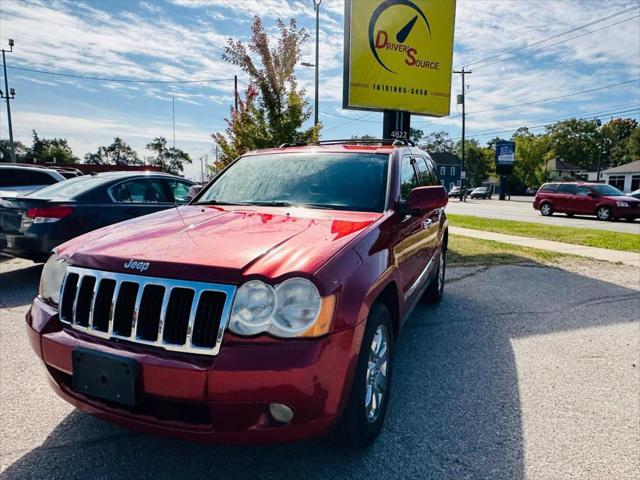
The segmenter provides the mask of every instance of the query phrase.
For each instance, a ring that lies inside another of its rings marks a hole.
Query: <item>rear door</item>
[[[578,207],[576,197],[577,186],[574,184],[564,184],[560,183],[558,187],[557,191],[554,195],[555,199],[554,204],[554,210],[562,212],[572,213],[576,213]]]
[[[157,212],[174,206],[173,196],[164,178],[158,177],[139,177],[129,180],[125,180],[116,184],[109,188],[109,195],[113,202],[115,218],[110,223],[115,223],[137,217]]]

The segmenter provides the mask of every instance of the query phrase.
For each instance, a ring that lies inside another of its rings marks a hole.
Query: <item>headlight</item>
[[[616,204],[619,207],[628,207],[628,203],[624,201],[617,201]]]
[[[65,260],[54,253],[49,258],[45,264],[42,271],[39,287],[39,295],[44,299],[52,302],[58,305],[60,298],[60,292],[63,280],[66,272],[67,264]]]
[[[233,332],[240,335],[252,335],[260,333],[269,333],[278,337],[320,336],[328,332],[331,325],[335,303],[335,297],[331,296],[322,298],[314,284],[308,280],[301,278],[291,278],[274,288],[260,281],[250,281],[243,285],[237,290],[229,325],[229,329]]]

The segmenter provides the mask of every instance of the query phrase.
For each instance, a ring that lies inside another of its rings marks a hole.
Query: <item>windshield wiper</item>
[[[256,206],[263,206],[284,207],[288,207],[293,206],[293,204],[289,202],[285,201],[254,201],[252,202],[248,202],[247,205]]]
[[[223,202],[215,200],[208,200],[206,201],[196,202],[195,205],[250,205],[249,203],[243,202]]]

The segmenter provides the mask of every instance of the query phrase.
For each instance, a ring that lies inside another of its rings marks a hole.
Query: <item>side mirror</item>
[[[409,214],[416,214],[425,211],[431,211],[436,209],[445,207],[448,202],[448,197],[446,189],[442,186],[428,186],[424,187],[419,187],[411,190],[404,204],[404,208],[408,211]]]
[[[197,185],[192,185],[189,189],[186,201],[189,202],[202,190],[203,186],[201,185],[195,184]]]

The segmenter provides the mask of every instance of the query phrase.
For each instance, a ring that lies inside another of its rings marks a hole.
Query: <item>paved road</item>
[[[1,265],[0,282],[0,478],[23,479],[91,478],[340,479],[408,479],[413,478],[458,479],[578,478],[622,480],[636,478],[639,470],[640,417],[638,400],[639,380],[638,269],[602,265],[597,272],[578,263],[565,270],[534,265],[451,269],[445,300],[437,307],[418,307],[397,345],[395,374],[388,421],[378,442],[368,450],[352,453],[329,439],[286,445],[248,448],[193,444],[131,433],[73,410],[49,390],[42,368],[27,345],[22,319],[36,288],[40,267],[12,260]]]
[[[556,214],[551,217],[544,217],[532,207],[533,197],[512,197],[512,201],[500,201],[495,198],[491,200],[469,199],[465,202],[460,202],[459,199],[452,198],[446,208],[448,213],[468,215],[491,218],[541,223],[549,225],[578,227],[640,234],[640,219],[632,223],[626,221],[604,222],[596,220],[595,217],[577,216],[570,218],[563,214]]]

